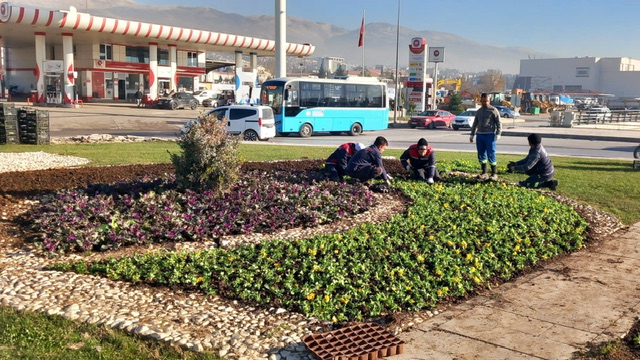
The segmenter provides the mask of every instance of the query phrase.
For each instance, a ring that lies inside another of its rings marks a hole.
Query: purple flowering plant
[[[270,172],[255,171],[242,174],[228,192],[218,196],[207,190],[199,192],[178,189],[173,175],[162,178],[144,178],[131,182],[121,182],[111,185],[100,184],[81,189],[66,190],[58,193],[56,197],[33,208],[28,214],[34,229],[40,235],[36,240],[47,252],[60,253],[110,250],[129,245],[183,241],[215,241],[226,235],[252,233],[269,233],[279,229],[314,226],[339,219],[345,214],[356,214],[364,211],[373,204],[373,196],[367,188],[349,184],[315,180],[314,172]]]

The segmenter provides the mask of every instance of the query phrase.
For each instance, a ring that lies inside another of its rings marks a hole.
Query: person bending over
[[[374,144],[359,151],[349,160],[347,167],[347,174],[351,177],[359,180],[360,182],[365,183],[372,179],[380,179],[385,180],[388,185],[392,177],[388,175],[384,167],[382,159],[382,154],[388,145],[386,138],[380,136],[375,139]]]
[[[349,161],[354,154],[366,147],[362,144],[349,142],[341,145],[327,158],[325,165],[325,169],[329,178],[329,179],[342,181],[344,176],[348,173],[345,172]]]
[[[541,144],[541,136],[537,134],[529,134],[528,139],[530,149],[526,157],[516,162],[510,162],[507,167],[509,172],[516,172],[521,171],[530,176],[519,183],[520,186],[530,188],[542,188],[546,187],[552,190],[556,190],[559,181],[553,179],[555,172],[552,162],[545,149]]]

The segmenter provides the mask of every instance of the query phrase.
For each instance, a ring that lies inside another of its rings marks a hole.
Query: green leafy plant
[[[183,152],[179,154],[171,154],[171,160],[175,168],[176,179],[180,187],[194,191],[211,190],[217,195],[224,193],[236,182],[241,164],[238,154],[238,148],[239,138],[228,134],[226,127],[226,119],[219,120],[211,116],[200,115],[197,120],[191,121],[186,132],[181,133],[177,142]]]

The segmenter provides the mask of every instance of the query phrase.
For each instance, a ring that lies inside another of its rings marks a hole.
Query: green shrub
[[[196,121],[192,121],[187,131],[182,133],[177,142],[182,150],[182,154],[171,154],[171,160],[175,168],[176,180],[179,186],[184,189],[190,189],[196,191],[211,190],[217,195],[224,193],[236,182],[241,164],[238,154],[238,148],[239,138],[228,134],[226,130],[226,121],[220,121],[210,116],[200,115]]]

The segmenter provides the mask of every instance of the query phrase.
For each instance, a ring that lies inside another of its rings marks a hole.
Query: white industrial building
[[[589,91],[608,94],[621,98],[629,98],[640,97],[640,60],[624,57],[576,57],[574,58],[535,59],[521,60],[519,75],[514,87],[523,89],[527,91],[536,90],[571,93],[587,92]]]

